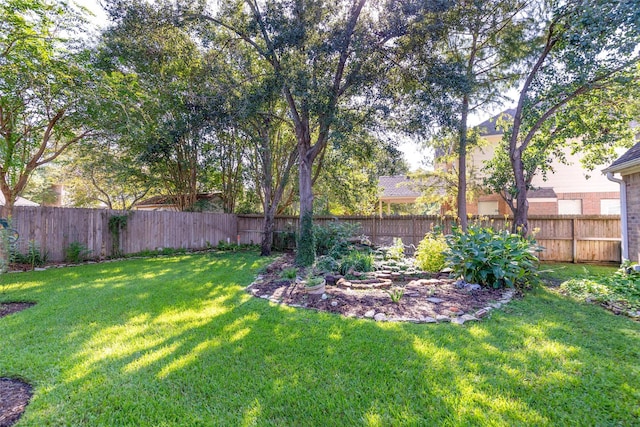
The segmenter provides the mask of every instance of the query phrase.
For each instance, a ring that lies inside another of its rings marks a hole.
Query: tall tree
[[[0,4],[0,189],[7,201],[2,210],[2,216],[11,216],[15,200],[24,190],[34,170],[54,160],[69,147],[89,137],[93,133],[91,125],[97,121],[97,94],[101,92],[99,75],[90,66],[89,56],[82,46],[69,40],[77,36],[84,22],[82,14],[65,3],[34,0],[3,0]]]
[[[457,216],[462,229],[466,231],[467,221],[467,150],[477,138],[469,138],[468,121],[469,115],[480,109],[485,109],[500,103],[504,98],[505,92],[519,80],[518,65],[526,54],[528,43],[525,36],[527,27],[532,22],[524,12],[526,0],[462,0],[447,12],[447,21],[450,25],[444,40],[442,54],[450,61],[460,64],[464,84],[459,87],[458,104],[456,111],[456,130],[457,142],[454,146],[457,157]]]
[[[506,147],[513,175],[513,185],[505,198],[514,213],[514,228],[525,234],[528,230],[528,210],[527,191],[531,178],[525,163],[529,152],[553,151],[553,145],[559,141],[555,136],[582,136],[588,134],[586,124],[574,121],[567,122],[567,118],[577,118],[576,108],[588,104],[588,98],[594,96],[602,98],[608,89],[638,84],[637,80],[630,79],[628,74],[640,60],[640,9],[638,0],[572,0],[564,2],[548,1],[536,3],[538,22],[532,29],[538,31],[537,43],[533,48],[535,53],[521,90],[511,129],[505,133]],[[588,120],[605,137],[611,116],[619,117],[614,108],[604,104],[595,117],[603,121],[598,123]]]
[[[151,173],[161,176],[165,192],[171,195],[180,210],[188,210],[193,206],[214,163],[212,147],[224,148],[223,134],[217,136],[215,125],[225,107],[225,99],[214,80],[217,57],[205,54],[202,48],[192,36],[190,29],[175,25],[166,18],[166,11],[161,7],[145,3],[115,3],[108,9],[115,23],[103,34],[101,55],[103,67],[111,73],[133,76],[139,89],[127,101],[130,114],[120,117],[121,129],[119,144],[125,145],[136,154],[140,164],[147,165]],[[231,159],[226,152],[218,155],[220,162],[227,162]]]
[[[389,64],[383,53],[393,45],[394,39],[407,31],[415,18],[404,15],[400,18],[397,10],[382,10],[379,4],[369,3],[365,0],[354,0],[350,3],[334,0],[319,2],[303,1],[291,2],[275,0],[257,1],[223,1],[219,14],[207,18],[240,38],[264,58],[277,77],[295,129],[299,167],[299,181],[301,226],[297,262],[302,265],[310,265],[314,259],[314,246],[312,228],[313,202],[312,180],[314,164],[326,149],[336,117],[342,109],[364,102],[377,80],[386,74],[382,67]],[[382,5],[389,8],[419,10],[421,17],[440,6],[440,2],[399,5],[392,3]]]

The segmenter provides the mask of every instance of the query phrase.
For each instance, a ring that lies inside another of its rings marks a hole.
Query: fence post
[[[578,244],[577,227],[577,218],[573,218],[572,221],[572,237],[573,241],[572,248],[572,255],[573,263],[577,263],[578,262],[577,251]]]

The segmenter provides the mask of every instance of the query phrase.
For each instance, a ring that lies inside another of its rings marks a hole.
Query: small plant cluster
[[[86,246],[79,242],[73,242],[64,250],[65,256],[65,262],[72,263],[76,264],[86,260],[91,252]]]
[[[40,246],[35,240],[30,240],[28,243],[28,247],[27,252],[23,254],[15,250],[11,251],[10,258],[11,263],[21,264],[25,264],[30,265],[32,269],[36,267],[41,267],[45,265],[48,259],[48,254],[46,251],[42,251]]]
[[[445,266],[445,253],[447,249],[447,243],[443,235],[435,233],[428,233],[419,244],[415,254],[416,264],[421,270],[429,272],[440,272]]]
[[[603,276],[592,278],[574,278],[564,282],[560,285],[560,290],[566,294],[587,302],[595,302],[610,308],[636,310],[640,310],[640,273],[622,268],[611,275]]]
[[[229,251],[233,252],[240,251],[251,251],[260,249],[258,245],[252,243],[246,244],[228,243],[226,241],[220,240],[217,245],[216,249],[220,251]]]
[[[451,235],[446,236],[447,248],[445,259],[452,269],[454,274],[462,277],[465,281],[495,288],[523,286],[537,279],[538,260],[535,254],[541,250],[533,238],[526,238],[520,235],[511,233],[507,230],[495,230],[490,227],[479,224],[469,224],[465,234],[459,227],[454,227]]]
[[[322,272],[338,272],[344,276],[351,271],[366,272],[374,271],[374,258],[369,247],[360,247],[354,242],[363,240],[360,234],[360,225],[340,222],[333,222],[323,226],[314,226],[314,235],[316,246],[316,252],[319,256],[316,261],[315,265],[315,269]]]

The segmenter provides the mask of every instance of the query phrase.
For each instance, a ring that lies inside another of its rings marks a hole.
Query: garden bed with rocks
[[[449,273],[420,273],[420,277],[400,275],[390,278],[388,272],[378,272],[371,274],[377,278],[369,278],[360,280],[348,279],[333,275],[327,275],[327,284],[325,292],[319,295],[311,295],[306,292],[304,285],[293,279],[285,279],[281,277],[281,272],[294,266],[293,256],[288,254],[281,257],[264,270],[246,290],[254,296],[294,307],[313,309],[334,313],[349,317],[370,318],[379,321],[426,323],[450,322],[461,324],[487,316],[491,311],[509,302],[517,293],[511,289],[492,289],[469,284],[449,278]]]

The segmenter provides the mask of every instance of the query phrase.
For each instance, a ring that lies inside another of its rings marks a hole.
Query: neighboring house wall
[[[639,172],[623,176],[627,194],[627,231],[628,239],[629,259],[634,262],[638,262],[640,259],[640,172]]]
[[[554,172],[548,174],[545,181],[540,174],[533,178],[532,184],[533,188],[551,188],[557,197],[551,198],[546,197],[542,198],[528,197],[530,215],[548,215],[567,214],[598,215],[619,214],[619,186],[615,183],[608,180],[605,175],[600,172],[606,165],[599,166],[593,171],[589,172],[584,169],[580,162],[580,156],[567,153],[566,158],[569,164],[564,164],[554,160],[552,164]],[[471,167],[481,179],[484,162],[493,158],[495,150],[502,138],[502,134],[493,134],[484,136],[486,142],[484,146],[473,149],[469,155]],[[483,195],[469,202],[467,211],[471,214],[482,214],[478,208],[478,202],[499,200],[499,214],[511,214],[510,207],[497,195]]]

